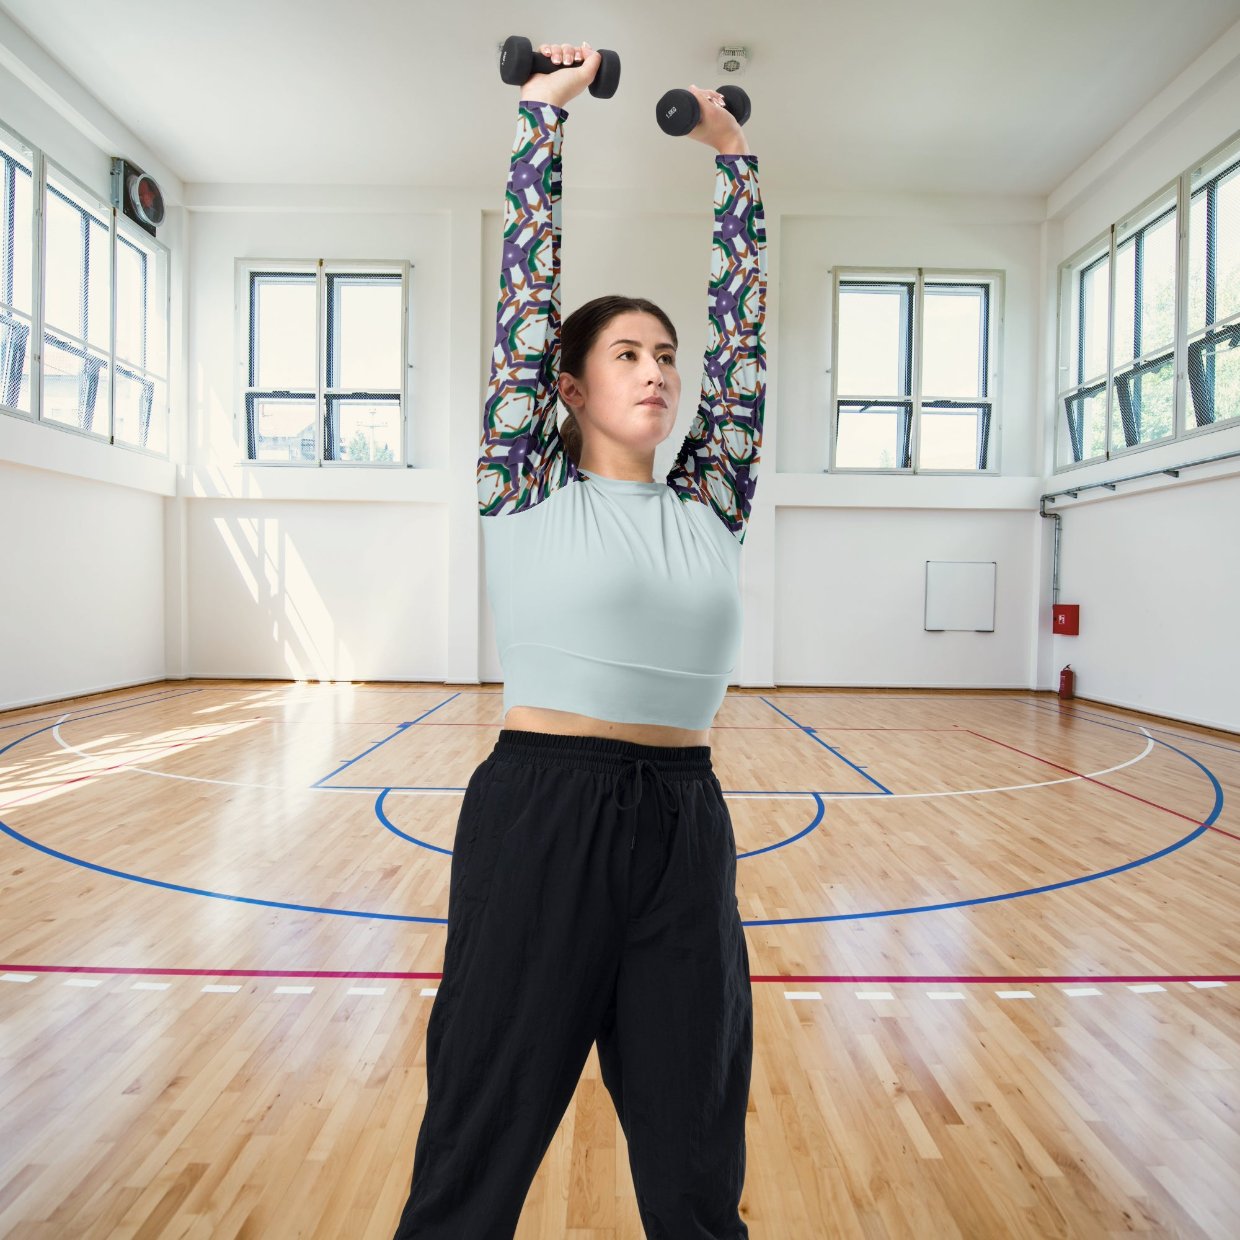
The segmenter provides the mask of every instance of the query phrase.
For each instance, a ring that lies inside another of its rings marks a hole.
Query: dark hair
[[[672,344],[678,348],[678,338],[674,326],[664,311],[648,299],[619,295],[606,295],[585,303],[572,312],[563,323],[561,333],[561,356],[560,371],[578,377],[583,375],[587,355],[605,326],[618,315],[627,312],[641,312],[655,316],[668,331]],[[571,410],[559,428],[567,453],[575,465],[579,465],[582,446],[582,432],[575,415]]]

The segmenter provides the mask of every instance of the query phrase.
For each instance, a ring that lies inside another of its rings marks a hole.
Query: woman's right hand
[[[553,45],[544,43],[536,49],[557,64],[572,66],[549,73],[534,73],[522,86],[521,100],[540,101],[563,107],[591,84],[601,64],[601,55],[585,42],[579,47],[568,44]]]

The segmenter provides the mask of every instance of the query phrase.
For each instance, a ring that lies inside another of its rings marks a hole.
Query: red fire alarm
[[[1057,635],[1079,635],[1079,617],[1080,605],[1056,604],[1053,608],[1053,632]]]

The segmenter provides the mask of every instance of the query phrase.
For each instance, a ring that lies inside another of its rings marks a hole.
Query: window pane
[[[314,422],[316,401],[314,396],[278,397],[251,394],[247,399],[251,449],[250,459],[277,461],[316,461]]]
[[[982,407],[942,410],[930,405],[921,408],[920,468],[927,469],[976,470],[984,467],[984,456],[981,447],[986,410]]]
[[[317,280],[314,273],[278,273],[254,272],[251,277],[251,360],[249,386],[278,389],[317,388],[316,341]]]
[[[1174,342],[1176,243],[1175,208],[1138,228],[1117,243],[1116,264],[1114,331],[1114,368],[1119,371],[1128,363]]]
[[[1076,345],[1077,367],[1076,382],[1083,383],[1106,374],[1106,314],[1110,293],[1107,283],[1111,277],[1111,260],[1108,256],[1081,274],[1080,297],[1078,306],[1079,336]]]
[[[1119,373],[1115,377],[1115,396],[1112,409],[1112,446],[1116,449],[1150,442],[1171,435],[1173,427],[1174,358],[1171,353],[1161,361]]]
[[[1188,372],[1190,403],[1187,419],[1187,429],[1207,426],[1226,419],[1240,418],[1240,324],[1212,332],[1188,346]]]
[[[836,466],[842,468],[907,468],[907,432],[911,414],[911,406],[883,405],[864,406],[841,404],[838,417],[836,456]]]
[[[108,436],[109,382],[109,368],[106,358],[85,351],[75,342],[61,340],[45,332],[42,418]]]
[[[360,390],[399,389],[401,382],[401,278],[399,274],[329,274],[327,278],[329,359],[327,386],[333,388],[345,387]]]
[[[116,350],[118,360],[124,360],[159,377],[167,377],[168,256],[166,251],[118,233],[117,244],[117,327]]]
[[[134,372],[118,363],[116,374],[114,439],[156,452],[167,452],[167,383],[146,374]]]
[[[28,413],[32,412],[31,397],[30,348],[31,324],[25,320],[0,310],[0,403],[7,407]]]
[[[0,244],[0,302],[30,318],[32,314],[33,296],[32,264],[33,254],[33,154],[30,148],[5,135],[0,135],[0,225],[3,229],[3,238]]]
[[[837,369],[837,395],[911,396],[911,372],[910,357],[912,284],[853,284],[841,283],[839,299],[839,320]]]
[[[45,324],[72,335],[101,350],[110,349],[110,218],[107,209],[60,181],[49,168],[45,204],[46,239]]]
[[[937,397],[973,397],[985,395],[984,361],[986,350],[984,333],[986,288],[974,285],[936,285],[926,284],[924,306],[922,377],[922,399]]]
[[[325,438],[327,459],[357,462],[398,461],[402,459],[400,440],[400,404],[398,398],[329,397],[327,401],[329,415]]]
[[[1106,402],[1105,385],[1063,398],[1057,445],[1057,465],[1061,466],[1101,456],[1106,452]]]
[[[1189,303],[1188,332],[1190,336],[1240,311],[1240,161],[1221,168],[1208,169],[1193,175],[1189,228]]]

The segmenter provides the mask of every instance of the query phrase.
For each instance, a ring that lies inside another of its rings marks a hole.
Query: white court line
[[[437,987],[427,987],[421,989],[420,994],[424,997],[434,997],[437,993]]]
[[[1015,999],[1034,999],[1034,994],[1030,991],[1008,990],[1002,990],[996,992],[999,997],[1006,1000]]]
[[[1220,981],[1190,981],[1190,985],[1197,988],[1206,988],[1223,987],[1227,983]]]
[[[281,994],[308,994],[313,992],[314,986],[277,986],[274,993]]]
[[[962,992],[926,992],[928,998],[935,1000],[964,1000],[966,995]]]
[[[92,988],[100,985],[102,979],[71,978],[63,982],[64,986],[79,988]]]
[[[789,1000],[820,1000],[824,997],[820,992],[810,991],[786,991],[783,992],[785,998]]]
[[[138,990],[160,991],[168,989],[171,983],[160,982],[138,981],[131,984],[131,989]]]
[[[12,982],[20,984],[27,984],[34,980],[35,974],[30,974],[5,973],[0,979],[1,981]]]
[[[1095,988],[1084,987],[1080,988],[1065,988],[1062,992],[1071,997],[1094,996],[1100,995],[1104,992]]]
[[[240,989],[240,985],[228,985],[208,984],[201,987],[201,993],[237,993]]]
[[[1135,993],[1143,993],[1164,992],[1166,988],[1158,984],[1141,984],[1137,985],[1129,985],[1128,989]]]
[[[347,994],[354,995],[384,995],[386,988],[382,987],[352,987],[348,989]]]
[[[1084,775],[1021,785],[970,790],[897,794],[786,792],[755,792],[725,793],[728,799],[800,799],[815,795],[824,800],[860,799],[925,799],[984,795],[1012,791],[1037,789],[1096,778],[1125,769],[1143,760],[1152,752],[1155,741],[1144,726],[1138,725],[1147,739],[1146,748],[1135,757],[1123,763]],[[376,788],[360,789],[262,784],[184,776],[134,765],[118,764],[105,771],[85,773],[90,774],[142,773],[155,777],[222,786],[306,793],[330,793],[375,796]],[[88,753],[70,744],[61,736],[59,721],[52,729],[52,734],[62,748],[88,760],[103,761],[102,755]],[[417,795],[457,796],[460,790],[444,789],[420,790]]]
[[[894,1000],[894,995],[890,992],[873,992],[859,991],[855,992],[857,999],[871,1001]]]

